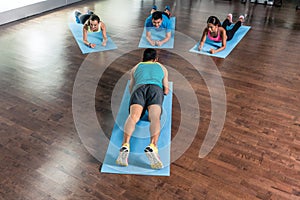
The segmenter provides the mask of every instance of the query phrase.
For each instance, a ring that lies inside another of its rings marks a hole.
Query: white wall
[[[73,3],[78,2],[83,0],[45,0],[47,1],[42,1],[34,4],[28,5],[10,10],[8,10],[0,12],[0,25],[8,23],[14,21],[24,18],[34,15],[60,7]],[[0,5],[2,8],[1,4],[7,4],[8,1],[13,1],[15,0],[11,0],[5,1],[7,0],[2,0]]]

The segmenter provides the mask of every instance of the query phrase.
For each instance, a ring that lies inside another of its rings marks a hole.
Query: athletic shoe
[[[163,168],[163,164],[160,159],[159,157],[158,150],[156,146],[153,146],[155,145],[151,143],[151,144],[144,149],[144,151],[150,162],[150,164],[151,168],[155,169],[159,169]]]
[[[169,11],[170,13],[171,8],[170,10],[170,6],[167,5],[165,8],[165,10]]]
[[[152,14],[157,11],[157,6],[155,5],[154,4],[150,12]]]
[[[81,15],[81,12],[76,10],[74,13],[74,15],[76,23],[80,23],[79,15]]]
[[[89,10],[88,9],[87,14],[90,14],[91,15],[95,13],[91,10]]]
[[[242,15],[240,15],[239,18],[239,19],[243,24],[245,17]]]
[[[233,17],[231,13],[230,12],[227,16],[227,20],[228,19],[230,23],[233,23],[232,19]]]
[[[116,161],[117,164],[123,166],[128,166],[128,159],[130,148],[129,149],[129,145],[130,144],[126,143],[125,144],[124,143],[120,149],[120,152],[118,157]]]
[[[166,6],[164,12],[168,14],[169,17],[171,17],[171,11],[170,6]]]

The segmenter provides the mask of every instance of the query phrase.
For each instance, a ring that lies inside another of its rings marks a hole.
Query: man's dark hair
[[[149,48],[148,48],[144,51],[143,56],[143,62],[151,61],[156,59],[157,54],[155,49]]]
[[[152,13],[152,19],[156,20],[161,19],[162,19],[162,12],[160,11],[154,11],[156,12]]]

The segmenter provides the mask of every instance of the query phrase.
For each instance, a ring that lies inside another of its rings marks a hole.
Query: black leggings
[[[233,27],[232,29],[228,30],[227,31],[227,26],[229,26],[233,23],[230,23],[228,19],[225,19],[223,23],[222,22],[222,27],[226,30],[227,40],[228,41],[232,39],[236,31],[240,28],[241,24],[241,21],[236,22]]]
[[[79,16],[80,22],[82,24],[83,24],[89,19],[91,15],[89,14],[83,14]]]
[[[76,14],[78,18],[79,19],[81,24],[84,24],[90,17],[93,13],[92,11],[88,11],[88,13],[84,14],[83,14],[79,12]]]

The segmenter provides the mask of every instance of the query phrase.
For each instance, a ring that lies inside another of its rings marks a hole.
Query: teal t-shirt
[[[163,84],[164,72],[162,68],[158,63],[149,61],[151,62],[140,62],[137,67],[134,73],[134,76],[135,84],[133,88],[133,92],[139,85],[149,84],[153,84],[163,88]]]

